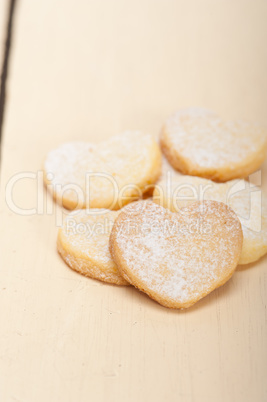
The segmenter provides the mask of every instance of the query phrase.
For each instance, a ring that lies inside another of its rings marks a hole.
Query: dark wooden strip
[[[5,108],[6,94],[6,88],[8,76],[8,71],[10,59],[10,52],[12,44],[12,34],[14,22],[14,17],[16,6],[17,0],[9,0],[9,6],[7,16],[7,20],[5,40],[5,45],[3,51],[4,51],[3,60],[1,68],[1,74],[0,97],[0,148],[1,146],[2,130],[3,128]]]

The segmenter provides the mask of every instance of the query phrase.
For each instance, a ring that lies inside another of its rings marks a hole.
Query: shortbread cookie
[[[110,238],[110,247],[111,253],[123,277],[136,287],[164,306],[172,308],[188,308],[216,288],[224,284],[233,274],[238,262],[242,247],[242,231],[240,222],[232,210],[224,204],[213,201],[197,202],[182,209],[180,213],[175,213],[148,201],[129,205],[121,212],[114,224]]]
[[[195,176],[177,175],[173,173],[169,180],[163,180],[158,182],[154,190],[153,199],[157,204],[169,209],[173,212],[178,212],[183,207],[195,201],[212,200],[223,202],[232,208],[239,218],[242,224],[244,238],[242,251],[239,264],[247,264],[257,260],[267,253],[267,195],[261,191],[259,187],[255,186],[251,187],[250,183],[245,180],[233,180],[226,183],[216,183],[210,180],[201,178]]]
[[[171,172],[168,177],[158,181],[154,187],[153,198],[154,202],[174,212],[179,212],[180,209],[192,202],[207,200],[213,200],[221,202],[225,202],[225,197],[227,190],[227,183],[235,183],[235,180],[225,183],[217,183],[210,180],[195,176],[183,175],[175,172]]]
[[[57,201],[68,209],[91,208],[105,208],[116,210],[136,199],[141,198],[143,193],[151,183],[155,183],[161,172],[161,153],[158,145],[152,136],[138,132],[126,132],[121,135],[96,145],[84,142],[74,142],[64,144],[49,153],[45,163],[45,181]]]
[[[88,211],[84,209],[71,212],[65,219],[62,228],[59,228],[57,244],[58,250],[63,259],[72,269],[86,276],[106,282],[119,285],[130,285],[119,273],[116,265],[112,259],[109,250],[109,235],[114,223],[115,218],[119,215],[119,211],[109,211],[98,209]]]
[[[178,175],[183,175],[182,173],[178,171],[172,166],[164,155],[163,154],[162,161],[162,168],[161,175],[159,179],[160,180],[166,180],[167,178],[173,174]]]
[[[244,178],[259,168],[266,156],[267,146],[267,132],[257,125],[243,121],[223,121],[218,115],[211,111],[204,109],[193,108],[178,111],[168,118],[163,128],[160,140],[161,147],[165,155],[174,168],[185,174],[207,178],[217,181],[223,182],[237,178]]]
[[[174,169],[169,163],[167,159],[166,159],[163,154],[162,159],[162,163],[161,174],[157,182],[153,184],[149,185],[147,191],[144,193],[143,198],[144,199],[152,198],[154,190],[157,185],[158,181],[168,180],[168,178],[169,178],[173,175],[177,176],[178,175],[182,175],[182,174]]]

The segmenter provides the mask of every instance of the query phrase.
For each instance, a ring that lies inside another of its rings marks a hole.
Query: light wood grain
[[[36,172],[41,168],[46,152],[64,140],[101,140],[128,128],[140,128],[157,135],[165,117],[176,108],[193,105],[210,107],[227,117],[245,117],[267,123],[266,113],[267,93],[266,1],[180,0],[93,1],[55,0],[38,1],[22,0],[18,5],[4,137],[1,182],[1,197],[0,350],[0,401],[40,402],[53,401],[204,401],[264,401],[267,397],[266,377],[267,371],[266,323],[267,259],[239,270],[228,283],[186,311],[171,311],[160,306],[132,288],[110,286],[80,276],[68,268],[57,254],[55,212],[23,216],[10,211],[4,198],[6,184],[14,174],[25,171]],[[20,207],[33,208],[36,203],[37,186],[35,180],[28,179],[17,183],[14,189],[14,200]],[[261,177],[266,183],[267,171],[266,164]]]

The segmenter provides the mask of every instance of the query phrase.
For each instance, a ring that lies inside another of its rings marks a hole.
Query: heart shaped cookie
[[[238,262],[242,247],[242,231],[240,222],[232,210],[224,204],[213,201],[206,201],[202,203],[194,203],[184,208],[178,213],[174,213],[149,201],[143,201],[127,206],[119,215],[114,224],[110,238],[110,248],[112,256],[119,270],[124,278],[136,287],[164,306],[172,308],[188,308],[216,288],[224,284],[233,274]]]
[[[83,209],[74,211],[67,215],[62,226],[58,231],[57,248],[64,261],[74,270],[86,276],[109,283],[120,285],[130,285],[120,274],[115,263],[112,260],[109,250],[109,236],[115,220],[119,213],[118,211],[110,211],[98,209],[92,210]]]
[[[168,118],[163,128],[160,140],[162,150],[165,155],[174,168],[185,174],[203,177],[222,182],[237,178],[243,178],[247,176],[258,169],[266,157],[267,145],[267,135],[266,131],[256,124],[249,123],[244,121],[224,121],[217,115],[213,112],[205,109],[195,108],[191,108],[178,111]]]
[[[153,195],[153,201],[173,212],[178,212],[183,207],[193,202],[207,200],[213,200],[225,203],[232,208],[237,215],[241,222],[244,235],[242,252],[240,257],[239,264],[247,264],[257,260],[267,253],[267,194],[263,192],[260,187],[255,186],[251,186],[249,182],[245,180],[234,180],[224,183],[216,183],[210,180],[194,176],[180,175],[172,172],[168,179],[161,180],[156,184]]]
[[[84,142],[74,142],[64,144],[49,153],[45,162],[45,182],[56,200],[65,207],[69,209],[94,208],[107,208],[113,210],[119,209],[128,203],[141,197],[149,185],[155,183],[161,172],[161,153],[158,145],[152,136],[139,132],[127,132],[97,145]]]

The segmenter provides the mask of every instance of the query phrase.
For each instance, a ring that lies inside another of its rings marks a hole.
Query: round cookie
[[[133,285],[164,306],[171,308],[188,308],[216,288],[224,284],[233,274],[238,262],[242,247],[242,231],[240,222],[232,210],[224,204],[213,201],[197,202],[183,208],[180,213],[174,213],[149,201],[144,201],[129,205],[121,212],[114,224],[110,238],[110,246],[111,254],[123,277]]]
[[[263,162],[266,156],[267,146],[267,133],[260,127],[256,124],[238,120],[236,121],[223,121],[218,115],[211,111],[199,108],[191,108],[178,111],[168,118],[163,128],[160,139],[161,149],[173,167],[185,174],[189,175],[198,176],[222,182],[237,178],[244,178],[258,169]]]
[[[44,179],[55,199],[67,209],[96,208],[107,208],[113,210],[119,209],[130,202],[141,197],[151,183],[155,183],[161,173],[161,153],[158,145],[152,136],[139,132],[127,132],[95,145],[85,142],[73,142],[64,144],[48,153],[44,168],[45,172]]]
[[[250,183],[245,180],[233,180],[226,183],[216,183],[210,180],[201,178],[195,176],[177,175],[173,173],[169,181],[163,180],[157,183],[153,195],[154,202],[174,212],[178,212],[183,207],[195,201],[213,200],[225,203],[232,208],[237,215],[241,222],[243,231],[243,246],[239,264],[248,264],[256,261],[267,253],[267,195],[261,191],[259,187],[255,186],[251,187]]]
[[[130,285],[119,273],[116,265],[112,259],[109,250],[109,236],[115,219],[120,213],[116,211],[108,211],[99,209],[89,211],[84,209],[71,212],[65,219],[63,225],[58,231],[57,248],[64,261],[74,270],[86,276],[109,283],[120,285]]]

